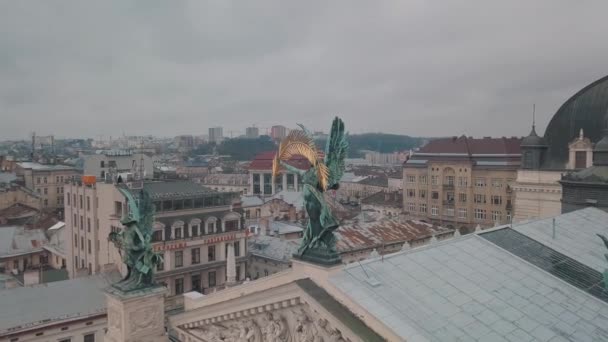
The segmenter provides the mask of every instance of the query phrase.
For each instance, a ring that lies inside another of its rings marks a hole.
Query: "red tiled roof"
[[[473,154],[520,154],[520,147],[522,138],[510,137],[512,138],[493,138],[487,137],[478,139],[464,136],[459,137],[436,139],[431,141],[426,145],[420,149],[419,153],[450,153]]]
[[[270,151],[268,152],[263,152],[257,155],[251,162],[248,167],[249,170],[272,170],[273,161],[276,151]],[[307,159],[300,155],[294,155],[287,163],[292,166],[298,168],[302,170],[307,170],[311,166]]]

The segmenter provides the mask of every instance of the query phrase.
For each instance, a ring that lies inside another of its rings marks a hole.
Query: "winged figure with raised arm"
[[[326,264],[334,264],[339,263],[340,259],[335,247],[336,241],[333,232],[339,225],[325,200],[323,193],[330,189],[334,190],[338,189],[340,180],[343,175],[345,167],[344,159],[346,158],[348,146],[344,123],[340,118],[336,117],[333,121],[329,138],[327,142],[324,155],[317,149],[311,134],[303,125],[299,125],[302,130],[293,130],[280,144],[279,149],[273,161],[273,181],[283,168],[300,176],[303,184],[303,193],[306,211],[308,215],[308,222],[303,237],[302,243],[297,254],[301,259]],[[286,163],[293,155],[300,155],[306,158],[311,165],[308,170],[301,170]]]

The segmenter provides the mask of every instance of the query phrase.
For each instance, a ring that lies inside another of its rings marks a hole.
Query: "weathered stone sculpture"
[[[127,267],[127,275],[119,282],[113,285],[124,292],[127,292],[154,286],[153,275],[157,264],[162,261],[162,257],[153,250],[151,244],[153,219],[154,213],[154,206],[147,192],[142,189],[140,192],[137,201],[129,190],[120,187],[121,193],[127,198],[128,208],[126,215],[122,218],[121,222],[125,228],[119,232],[112,232],[108,237],[120,251],[123,261]]]
[[[299,175],[303,182],[303,193],[306,209],[309,219],[306,227],[301,245],[296,255],[299,259],[327,265],[332,265],[340,263],[340,257],[335,247],[336,241],[333,232],[339,225],[324,198],[323,193],[328,190],[337,190],[345,168],[344,160],[346,157],[348,146],[344,124],[340,118],[336,117],[333,122],[329,138],[326,145],[324,158],[320,154],[315,145],[311,134],[304,126],[300,125],[303,130],[293,130],[281,143],[273,163],[273,180],[280,172],[281,166],[289,171]],[[292,155],[302,155],[310,162],[311,166],[308,170],[303,171],[286,163]]]

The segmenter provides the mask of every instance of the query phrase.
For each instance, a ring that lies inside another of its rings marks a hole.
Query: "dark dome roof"
[[[528,146],[529,147],[533,147],[546,146],[545,142],[543,138],[538,136],[535,130],[535,126],[533,124],[531,133],[526,137],[524,137],[522,141],[521,146],[524,147]]]
[[[547,145],[549,146],[543,168],[548,168],[563,169],[568,161],[568,145],[578,134],[582,127],[586,136],[593,142],[598,142],[603,136],[602,131],[605,126],[604,117],[608,109],[608,76],[605,76],[582,89],[565,102],[558,110],[547,127],[544,136]]]

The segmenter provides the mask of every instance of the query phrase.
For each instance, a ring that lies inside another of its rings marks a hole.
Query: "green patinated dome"
[[[563,169],[568,161],[568,144],[577,137],[581,128],[584,130],[585,136],[595,143],[601,140],[603,136],[602,132],[605,126],[605,116],[608,110],[608,75],[583,88],[566,101],[557,111],[548,125],[544,135],[544,142],[549,147],[544,161],[543,168],[547,169]]]

